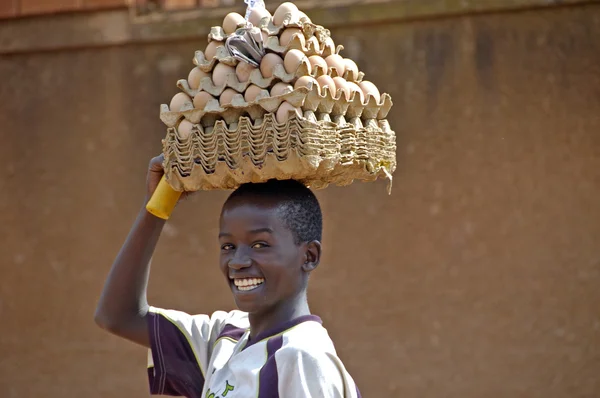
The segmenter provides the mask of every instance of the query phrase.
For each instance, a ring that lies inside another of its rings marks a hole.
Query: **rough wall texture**
[[[325,213],[325,260],[311,281],[310,298],[314,312],[322,316],[346,364],[366,397],[531,398],[600,397],[600,78],[600,6],[590,6],[337,29],[332,33],[374,82],[391,93],[395,103],[391,121],[398,135],[398,166],[392,196],[386,196],[384,181],[318,191]],[[0,59],[0,110],[2,174],[0,181],[0,314],[4,320],[0,340],[0,397],[146,397],[145,350],[101,332],[93,323],[93,311],[106,273],[142,202],[146,161],[159,150],[164,127],[158,119],[158,106],[175,92],[174,82],[187,74],[197,42],[173,43],[9,56]],[[216,221],[225,192],[202,193],[179,207],[167,227],[155,257],[149,294],[152,304],[199,313],[232,307],[232,302],[217,270]]]

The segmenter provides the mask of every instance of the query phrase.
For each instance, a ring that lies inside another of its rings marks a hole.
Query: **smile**
[[[235,278],[237,279],[233,279],[234,283],[238,290],[243,291],[248,291],[253,290],[257,288],[264,283],[264,278]]]

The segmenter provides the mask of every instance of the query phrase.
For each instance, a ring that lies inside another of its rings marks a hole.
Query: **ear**
[[[302,265],[302,271],[309,273],[315,269],[319,264],[322,250],[320,242],[315,240],[310,242],[306,243],[305,257],[305,261]]]

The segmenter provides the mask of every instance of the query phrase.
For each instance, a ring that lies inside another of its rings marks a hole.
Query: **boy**
[[[260,184],[245,184],[233,192],[224,204],[220,219],[220,268],[239,308],[230,312],[217,311],[211,315],[191,315],[178,311],[157,308],[147,305],[146,294],[150,260],[165,222],[147,212],[144,205],[114,263],[107,279],[96,311],[95,320],[100,327],[114,334],[149,348],[148,373],[151,393],[194,398],[300,398],[311,397],[360,398],[360,393],[335,352],[334,346],[319,318],[311,314],[307,302],[306,292],[309,273],[318,266],[321,254],[322,215],[318,201],[310,190],[297,181],[271,181]],[[150,162],[147,178],[146,204],[163,174],[161,155]]]

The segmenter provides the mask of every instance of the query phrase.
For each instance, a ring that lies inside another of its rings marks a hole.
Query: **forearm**
[[[107,278],[96,311],[96,322],[102,327],[114,333],[130,339],[130,334],[140,333],[140,330],[145,329],[144,319],[148,308],[146,293],[149,274],[150,262],[165,221],[150,214],[142,207],[130,231],[128,236],[114,262]],[[135,336],[131,339],[138,340]]]

